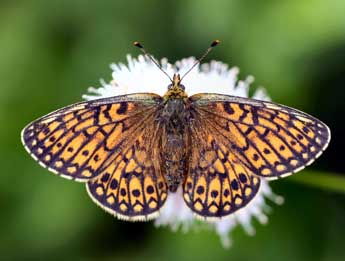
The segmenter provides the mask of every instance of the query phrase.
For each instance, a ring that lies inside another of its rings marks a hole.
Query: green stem
[[[345,193],[345,175],[335,173],[316,171],[303,170],[302,172],[292,176],[287,180],[304,184],[322,189],[329,191],[332,191],[340,193]]]

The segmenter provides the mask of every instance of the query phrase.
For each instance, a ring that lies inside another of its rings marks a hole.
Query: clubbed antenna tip
[[[210,47],[214,47],[218,45],[220,42],[220,40],[215,40],[211,43]]]
[[[135,46],[141,49],[144,47],[137,41],[136,41],[132,44]]]

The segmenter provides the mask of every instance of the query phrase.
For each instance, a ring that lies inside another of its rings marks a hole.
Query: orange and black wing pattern
[[[154,119],[150,119],[142,129],[141,133],[136,138],[132,140],[131,145],[124,148],[122,152],[109,159],[106,165],[102,170],[101,175],[87,183],[87,189],[90,196],[94,201],[97,204],[108,212],[122,219],[134,221],[141,220],[148,220],[157,217],[160,209],[163,205],[167,197],[167,185],[161,167],[161,161],[158,144],[161,127],[159,124],[154,125]]]
[[[222,217],[230,214],[247,205],[254,197],[258,191],[260,186],[260,178],[258,177],[232,153],[229,147],[229,141],[223,137],[209,125],[208,119],[199,117],[198,113],[192,113],[193,120],[191,122],[189,130],[191,137],[191,144],[189,165],[186,180],[183,186],[183,197],[188,207],[199,217],[209,219]]]
[[[230,214],[249,203],[258,191],[260,182],[259,177],[274,179],[287,176],[300,170],[314,161],[326,148],[330,139],[330,131],[326,125],[310,115],[288,107],[268,102],[217,94],[198,94],[191,97],[190,115],[191,157],[186,181],[184,185],[184,198],[187,205],[201,217],[219,217]]]
[[[206,120],[217,136],[222,137],[227,141],[227,146],[230,150],[244,165],[255,173],[255,175],[271,179],[288,176],[302,169],[306,166],[311,164],[325,150],[329,143],[330,139],[330,130],[323,122],[305,113],[289,107],[269,102],[230,96],[215,94],[199,94],[191,97],[192,107],[196,110],[199,117]]]
[[[104,193],[113,193],[111,185],[118,181],[120,193],[114,193],[114,202],[120,202],[114,205],[103,205],[105,209],[124,218],[133,219],[137,216],[147,217],[158,210],[164,203],[166,195],[166,186],[161,172],[158,165],[152,163],[160,160],[153,153],[153,147],[149,150],[144,150],[148,142],[153,146],[158,145],[152,141],[152,129],[158,130],[158,126],[155,120],[157,113],[160,109],[161,97],[154,94],[132,94],[127,95],[101,99],[72,105],[53,112],[29,124],[22,132],[22,140],[25,147],[32,157],[49,170],[63,177],[83,182],[90,181],[88,188],[90,195],[101,205],[112,201],[107,198],[104,202],[100,195],[100,186],[94,187],[95,182],[102,182]],[[130,199],[129,193],[135,188],[143,194],[149,193],[149,197],[143,196],[143,200],[138,199],[143,209],[139,210],[136,203]],[[124,185],[128,192],[126,200],[127,210],[120,204]],[[154,192],[150,194],[152,185]],[[105,190],[106,186],[109,190]]]

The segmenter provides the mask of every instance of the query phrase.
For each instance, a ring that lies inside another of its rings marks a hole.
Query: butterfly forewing
[[[57,173],[67,178],[83,181],[96,177],[110,158],[114,158],[116,154],[120,153],[123,147],[126,147],[137,134],[138,126],[142,126],[147,118],[157,110],[157,106],[140,101],[132,101],[137,95],[119,96],[115,98],[109,98],[76,104],[54,112],[37,120],[30,124],[23,130],[22,137],[23,143],[30,154],[44,166]],[[154,96],[142,95],[152,102],[159,97]]]
[[[256,175],[272,179],[286,176],[298,171],[313,162],[322,152],[328,145],[330,138],[330,132],[327,126],[317,119],[307,114],[291,108],[273,103],[231,96],[212,94],[199,94],[191,97],[192,107],[196,114],[204,121],[204,125],[211,129],[215,136],[219,137],[231,154],[234,154],[239,161]]]

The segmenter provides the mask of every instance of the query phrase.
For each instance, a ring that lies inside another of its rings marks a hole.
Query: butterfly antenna
[[[214,40],[204,53],[193,65],[181,78],[180,83],[184,77],[191,71],[192,71],[194,67],[201,63],[201,62],[208,54],[212,49],[220,43],[220,40]]]
[[[141,44],[137,41],[136,41],[132,44],[137,47],[143,52],[145,56],[149,58],[165,75],[169,78],[172,83],[173,81],[173,80],[169,75],[155,59],[154,59],[152,55],[145,50],[142,44]]]

